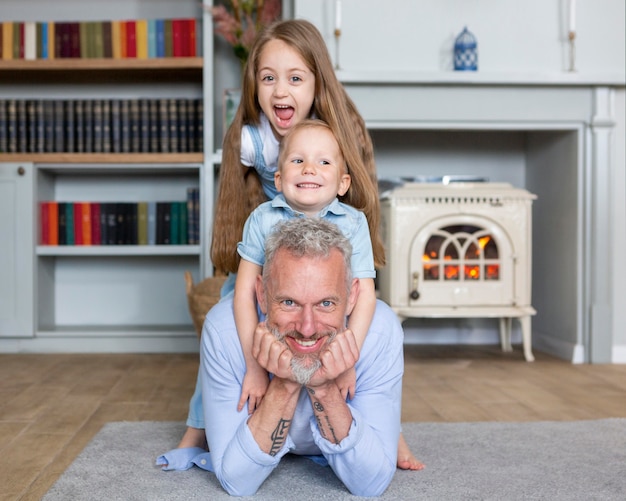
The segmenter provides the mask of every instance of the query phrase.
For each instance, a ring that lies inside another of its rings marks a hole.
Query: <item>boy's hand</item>
[[[337,378],[336,382],[341,394],[344,399],[353,398],[355,394],[356,388],[356,373],[354,367],[352,367],[344,372]]]
[[[240,411],[244,408],[246,401],[248,402],[248,413],[251,415],[260,404],[267,390],[269,383],[269,378],[268,373],[257,364],[252,365],[254,366],[248,367],[243,382],[241,396],[238,405],[237,410]]]

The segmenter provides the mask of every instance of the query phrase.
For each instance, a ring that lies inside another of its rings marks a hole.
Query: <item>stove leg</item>
[[[502,317],[499,319],[500,323],[500,337],[501,347],[502,351],[507,352],[512,351],[511,341],[512,319],[507,317]]]
[[[535,360],[532,353],[531,324],[531,316],[523,316],[519,318],[521,326],[523,339],[523,345],[524,355],[527,362],[531,362]]]

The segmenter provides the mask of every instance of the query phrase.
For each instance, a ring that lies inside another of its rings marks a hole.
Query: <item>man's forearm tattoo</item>
[[[271,437],[272,441],[271,447],[269,453],[271,456],[275,456],[280,450],[285,442],[288,432],[290,426],[291,420],[280,419],[279,423],[275,429],[272,433]]]
[[[322,437],[336,444],[339,443],[333,427],[322,403],[317,400],[313,400],[312,403],[315,412],[314,413],[320,433]],[[315,395],[315,391],[311,388],[306,388],[312,397]]]

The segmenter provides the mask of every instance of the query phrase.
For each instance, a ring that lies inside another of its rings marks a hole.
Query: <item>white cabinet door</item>
[[[0,163],[0,337],[32,337],[34,333],[34,226],[35,214],[33,214],[33,165],[28,163]]]

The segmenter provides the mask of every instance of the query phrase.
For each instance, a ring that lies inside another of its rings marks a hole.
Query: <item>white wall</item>
[[[443,71],[453,69],[452,50],[455,38],[466,25],[478,40],[479,71],[492,72],[555,72],[565,70],[568,66],[567,22],[569,0],[439,0],[435,1],[419,0],[341,0],[341,21],[340,58],[341,68],[350,71],[366,70],[413,71]],[[626,56],[624,27],[625,11],[625,0],[574,0],[576,4],[577,71],[597,73],[623,71]],[[311,20],[319,27],[334,53],[335,0],[295,0],[295,16]]]
[[[44,19],[63,21],[103,20],[122,19],[160,18],[181,17],[201,17],[201,11],[200,2],[189,0],[108,0],[43,0],[0,0],[0,20],[25,21],[40,21]]]

